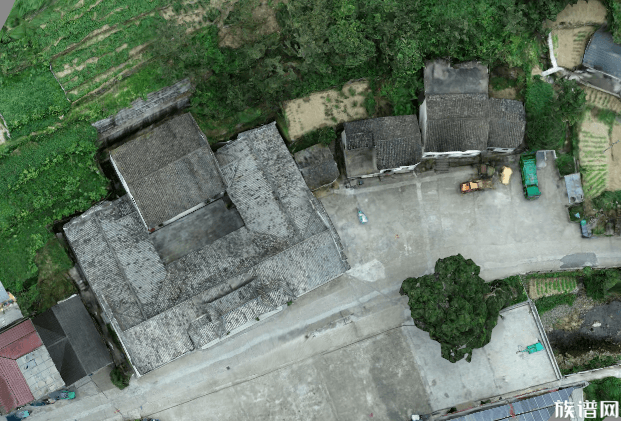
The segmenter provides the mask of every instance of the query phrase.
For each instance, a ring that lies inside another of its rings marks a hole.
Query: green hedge
[[[576,298],[576,294],[567,293],[563,293],[565,294],[560,294],[542,297],[534,301],[534,302],[539,313],[542,314],[553,309],[558,306],[566,304],[572,306]]]

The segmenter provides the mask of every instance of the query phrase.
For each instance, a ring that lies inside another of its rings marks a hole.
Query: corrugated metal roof
[[[484,410],[453,419],[450,421],[497,421],[512,418],[511,411],[513,408],[513,414],[517,415],[519,421],[548,421],[555,411],[555,402],[562,402],[567,401],[575,388],[571,387],[565,389],[537,396],[510,404]]]

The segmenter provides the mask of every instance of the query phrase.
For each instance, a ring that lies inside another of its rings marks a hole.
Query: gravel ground
[[[568,329],[567,322],[563,323],[563,318],[570,318],[573,316],[574,322],[571,330],[577,330],[581,326],[583,316],[594,307],[599,304],[587,296],[582,288],[578,290],[576,299],[573,306],[562,305],[540,315],[541,321],[547,333],[554,330],[554,324],[560,322]],[[575,326],[577,319],[577,315],[581,323]]]

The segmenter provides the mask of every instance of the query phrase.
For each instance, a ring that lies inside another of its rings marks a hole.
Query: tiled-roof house
[[[438,60],[427,64],[424,73],[425,98],[419,109],[419,121],[422,135],[423,151],[423,158],[456,157],[476,156],[485,151],[501,153],[510,153],[523,142],[525,127],[525,114],[523,105],[520,101],[488,98],[488,68],[474,61],[452,67],[446,61]]]
[[[583,65],[590,69],[604,73],[621,81],[621,45],[615,43],[612,34],[608,32],[606,27],[603,27],[594,33],[586,48],[583,59]]]
[[[416,116],[411,115],[393,116],[348,122],[344,123],[344,129],[341,135],[341,143],[345,159],[346,174],[348,178],[364,178],[387,174],[413,171],[422,158],[421,136]]]
[[[9,412],[15,408],[26,404],[62,387],[64,383],[51,358],[30,320],[21,319],[4,328],[0,333],[0,403],[5,411]]]
[[[298,152],[294,154],[294,158],[306,183],[311,191],[313,191],[333,183],[338,178],[340,174],[332,153],[326,145],[317,144]]]
[[[112,363],[110,355],[107,348],[95,327],[91,318],[78,295],[73,296],[60,302],[45,312],[40,314],[33,319],[34,325],[49,353],[65,384],[70,385]]]
[[[287,302],[339,276],[349,268],[338,235],[321,203],[312,195],[274,123],[245,132],[213,153],[190,113],[153,128],[110,154],[130,193],[114,201],[101,203],[65,225],[64,231],[82,272],[102,306],[104,318],[113,326],[139,376],[196,349],[210,346],[279,309]]]
[[[593,34],[588,44],[584,54],[582,63],[587,71],[577,71],[574,76],[570,76],[570,79],[576,78],[581,82],[596,89],[621,97],[621,45],[615,43],[611,34],[606,26],[603,26]]]

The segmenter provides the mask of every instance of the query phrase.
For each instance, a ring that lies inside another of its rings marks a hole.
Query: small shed
[[[570,204],[574,204],[581,203],[584,199],[584,194],[581,183],[580,173],[576,173],[568,175],[564,176],[569,202]]]
[[[332,183],[339,177],[339,170],[329,147],[319,144],[317,144],[294,154],[294,158],[306,183],[311,191],[313,191]]]

